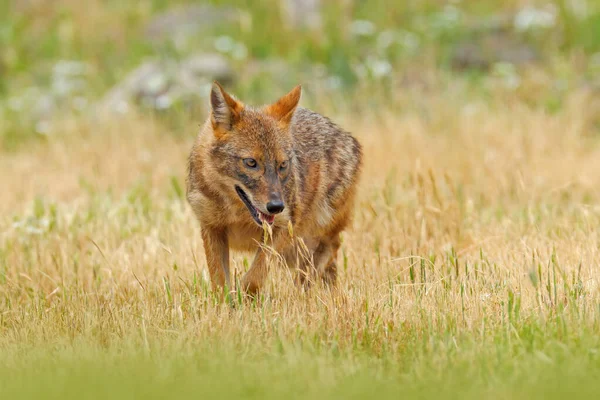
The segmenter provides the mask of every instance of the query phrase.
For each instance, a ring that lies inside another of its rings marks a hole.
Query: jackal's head
[[[248,107],[227,93],[216,81],[212,87],[210,99],[212,108],[210,120],[214,137],[210,153],[211,163],[217,168],[225,190],[237,196],[245,205],[254,221],[261,226],[263,222],[273,224],[276,215],[283,212],[289,200],[287,196],[286,185],[293,174],[295,160],[293,148],[293,139],[290,129],[290,124],[301,95],[301,87],[298,86],[273,104],[259,108]]]

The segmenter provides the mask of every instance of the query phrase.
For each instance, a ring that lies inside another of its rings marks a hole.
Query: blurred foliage
[[[485,95],[486,79],[501,79],[508,88],[518,90],[531,64],[547,77],[544,89],[525,100],[552,111],[560,108],[560,92],[573,85],[591,84],[597,86],[600,67],[600,2],[589,0],[526,1],[472,0],[399,2],[394,0],[341,0],[323,1],[323,24],[321,30],[294,30],[286,23],[279,0],[218,0],[194,2],[183,0],[87,0],[15,0],[0,3],[0,117],[0,137],[11,142],[32,135],[44,135],[47,130],[41,118],[28,118],[26,114],[46,105],[29,106],[27,98],[42,98],[49,90],[60,107],[48,106],[45,114],[76,115],[96,102],[131,71],[148,59],[179,59],[198,52],[219,52],[229,59],[237,75],[231,89],[252,103],[265,101],[300,81],[315,88],[309,91],[307,102],[318,102],[317,92],[327,91],[331,103],[364,104],[382,93],[389,97],[395,90],[427,86],[427,76],[436,75],[444,79],[471,82]],[[208,20],[191,33],[160,40],[147,37],[147,26],[159,14],[192,4],[236,9],[239,17],[232,21]],[[180,112],[169,120],[180,120]],[[259,67],[249,70],[257,62]]]

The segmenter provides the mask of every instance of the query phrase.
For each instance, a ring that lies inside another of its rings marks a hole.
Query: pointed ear
[[[291,122],[294,112],[300,100],[301,96],[301,87],[302,86],[298,85],[287,94],[279,99],[277,102],[266,107],[265,112],[280,122],[280,124],[287,125]]]
[[[233,125],[240,118],[240,112],[244,109],[244,104],[237,100],[232,96],[227,93],[219,83],[215,81],[212,86],[210,97],[211,107],[211,120],[213,128],[216,133],[220,131],[230,131]]]

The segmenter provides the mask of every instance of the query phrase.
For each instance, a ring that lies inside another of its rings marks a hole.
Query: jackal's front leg
[[[212,286],[214,290],[227,288],[231,290],[229,267],[229,250],[227,234],[225,230],[212,228],[202,228],[202,235],[207,262]]]
[[[264,283],[268,274],[268,263],[266,251],[260,247],[255,256],[251,267],[242,279],[241,284],[242,290],[251,295],[257,294]]]
[[[272,255],[279,254],[290,245],[290,238],[282,232],[279,232],[273,235],[273,245],[269,248],[263,246],[259,246],[251,267],[242,279],[241,284],[242,289],[247,293],[251,295],[254,295],[258,293],[263,285],[268,275],[270,259]]]

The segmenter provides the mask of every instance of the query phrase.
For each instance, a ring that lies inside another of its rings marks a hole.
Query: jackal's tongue
[[[275,216],[273,215],[268,215],[261,212],[259,212],[260,218],[263,221],[269,223],[267,224],[271,224],[274,222]]]

